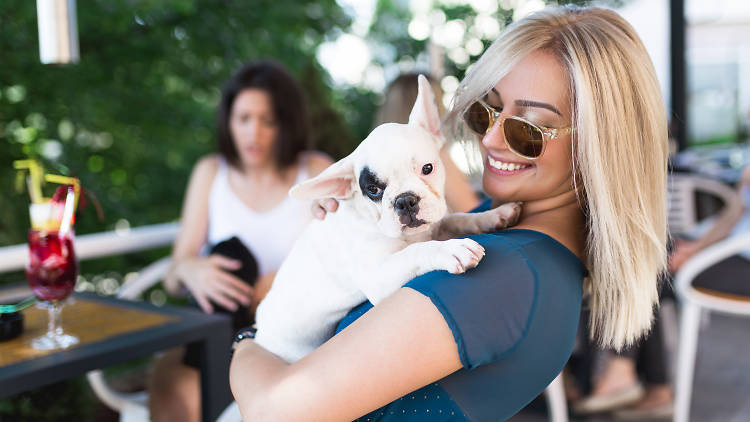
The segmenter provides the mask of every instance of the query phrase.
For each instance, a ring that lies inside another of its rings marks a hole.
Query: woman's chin
[[[271,158],[263,154],[255,153],[243,153],[241,157],[242,164],[246,167],[261,167],[266,165],[271,162]]]
[[[506,203],[507,202],[517,201],[515,189],[507,189],[511,187],[506,183],[500,183],[496,180],[493,180],[485,174],[483,181],[483,189],[486,194],[492,198],[494,202]]]

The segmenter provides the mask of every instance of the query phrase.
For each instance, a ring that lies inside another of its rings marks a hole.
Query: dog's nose
[[[394,206],[398,214],[415,214],[419,210],[418,204],[420,200],[420,197],[410,192],[406,192],[397,196],[394,203]]]

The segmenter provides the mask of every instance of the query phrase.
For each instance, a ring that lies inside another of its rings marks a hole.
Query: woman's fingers
[[[332,198],[327,198],[329,199],[325,199],[314,201],[312,207],[312,213],[315,218],[323,220],[328,212],[335,212],[338,207],[338,201]]]
[[[233,298],[225,290],[217,280],[212,285],[211,289],[207,293],[211,300],[216,304],[231,311],[237,310],[238,306],[237,301]]]
[[[193,296],[200,307],[205,313],[213,313],[213,307],[208,299],[203,293],[199,292],[194,292]]]
[[[239,278],[234,275],[224,271],[218,270],[219,272],[217,278],[226,283],[230,284],[233,288],[237,290],[246,296],[250,296],[253,291],[253,287]]]
[[[236,270],[242,267],[242,263],[238,260],[233,259],[217,254],[213,254],[208,257],[208,261],[222,268],[230,270]]]
[[[329,198],[322,201],[322,205],[324,209],[328,212],[334,212],[337,210],[338,206],[338,201],[332,198]]]
[[[244,305],[249,305],[253,292],[252,288],[242,281],[229,274],[224,273],[219,275],[218,279],[215,283],[216,289],[229,298]]]
[[[313,202],[313,203],[311,211],[314,218],[321,220],[325,219],[326,212],[325,210],[318,201]]]

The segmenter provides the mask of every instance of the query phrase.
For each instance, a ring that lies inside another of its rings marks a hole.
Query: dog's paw
[[[485,249],[479,244],[473,240],[466,238],[461,239],[451,239],[439,242],[437,252],[434,256],[437,260],[437,269],[442,269],[454,274],[460,274],[471,268],[475,267],[485,255]]]
[[[521,211],[521,202],[510,202],[499,206],[491,210],[496,219],[494,229],[496,230],[500,230],[516,224],[519,218]]]

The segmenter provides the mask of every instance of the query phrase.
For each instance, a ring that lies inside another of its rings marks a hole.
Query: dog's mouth
[[[428,223],[424,220],[416,218],[416,216],[408,214],[403,214],[399,216],[399,222],[403,225],[403,229],[412,228],[416,228]]]

